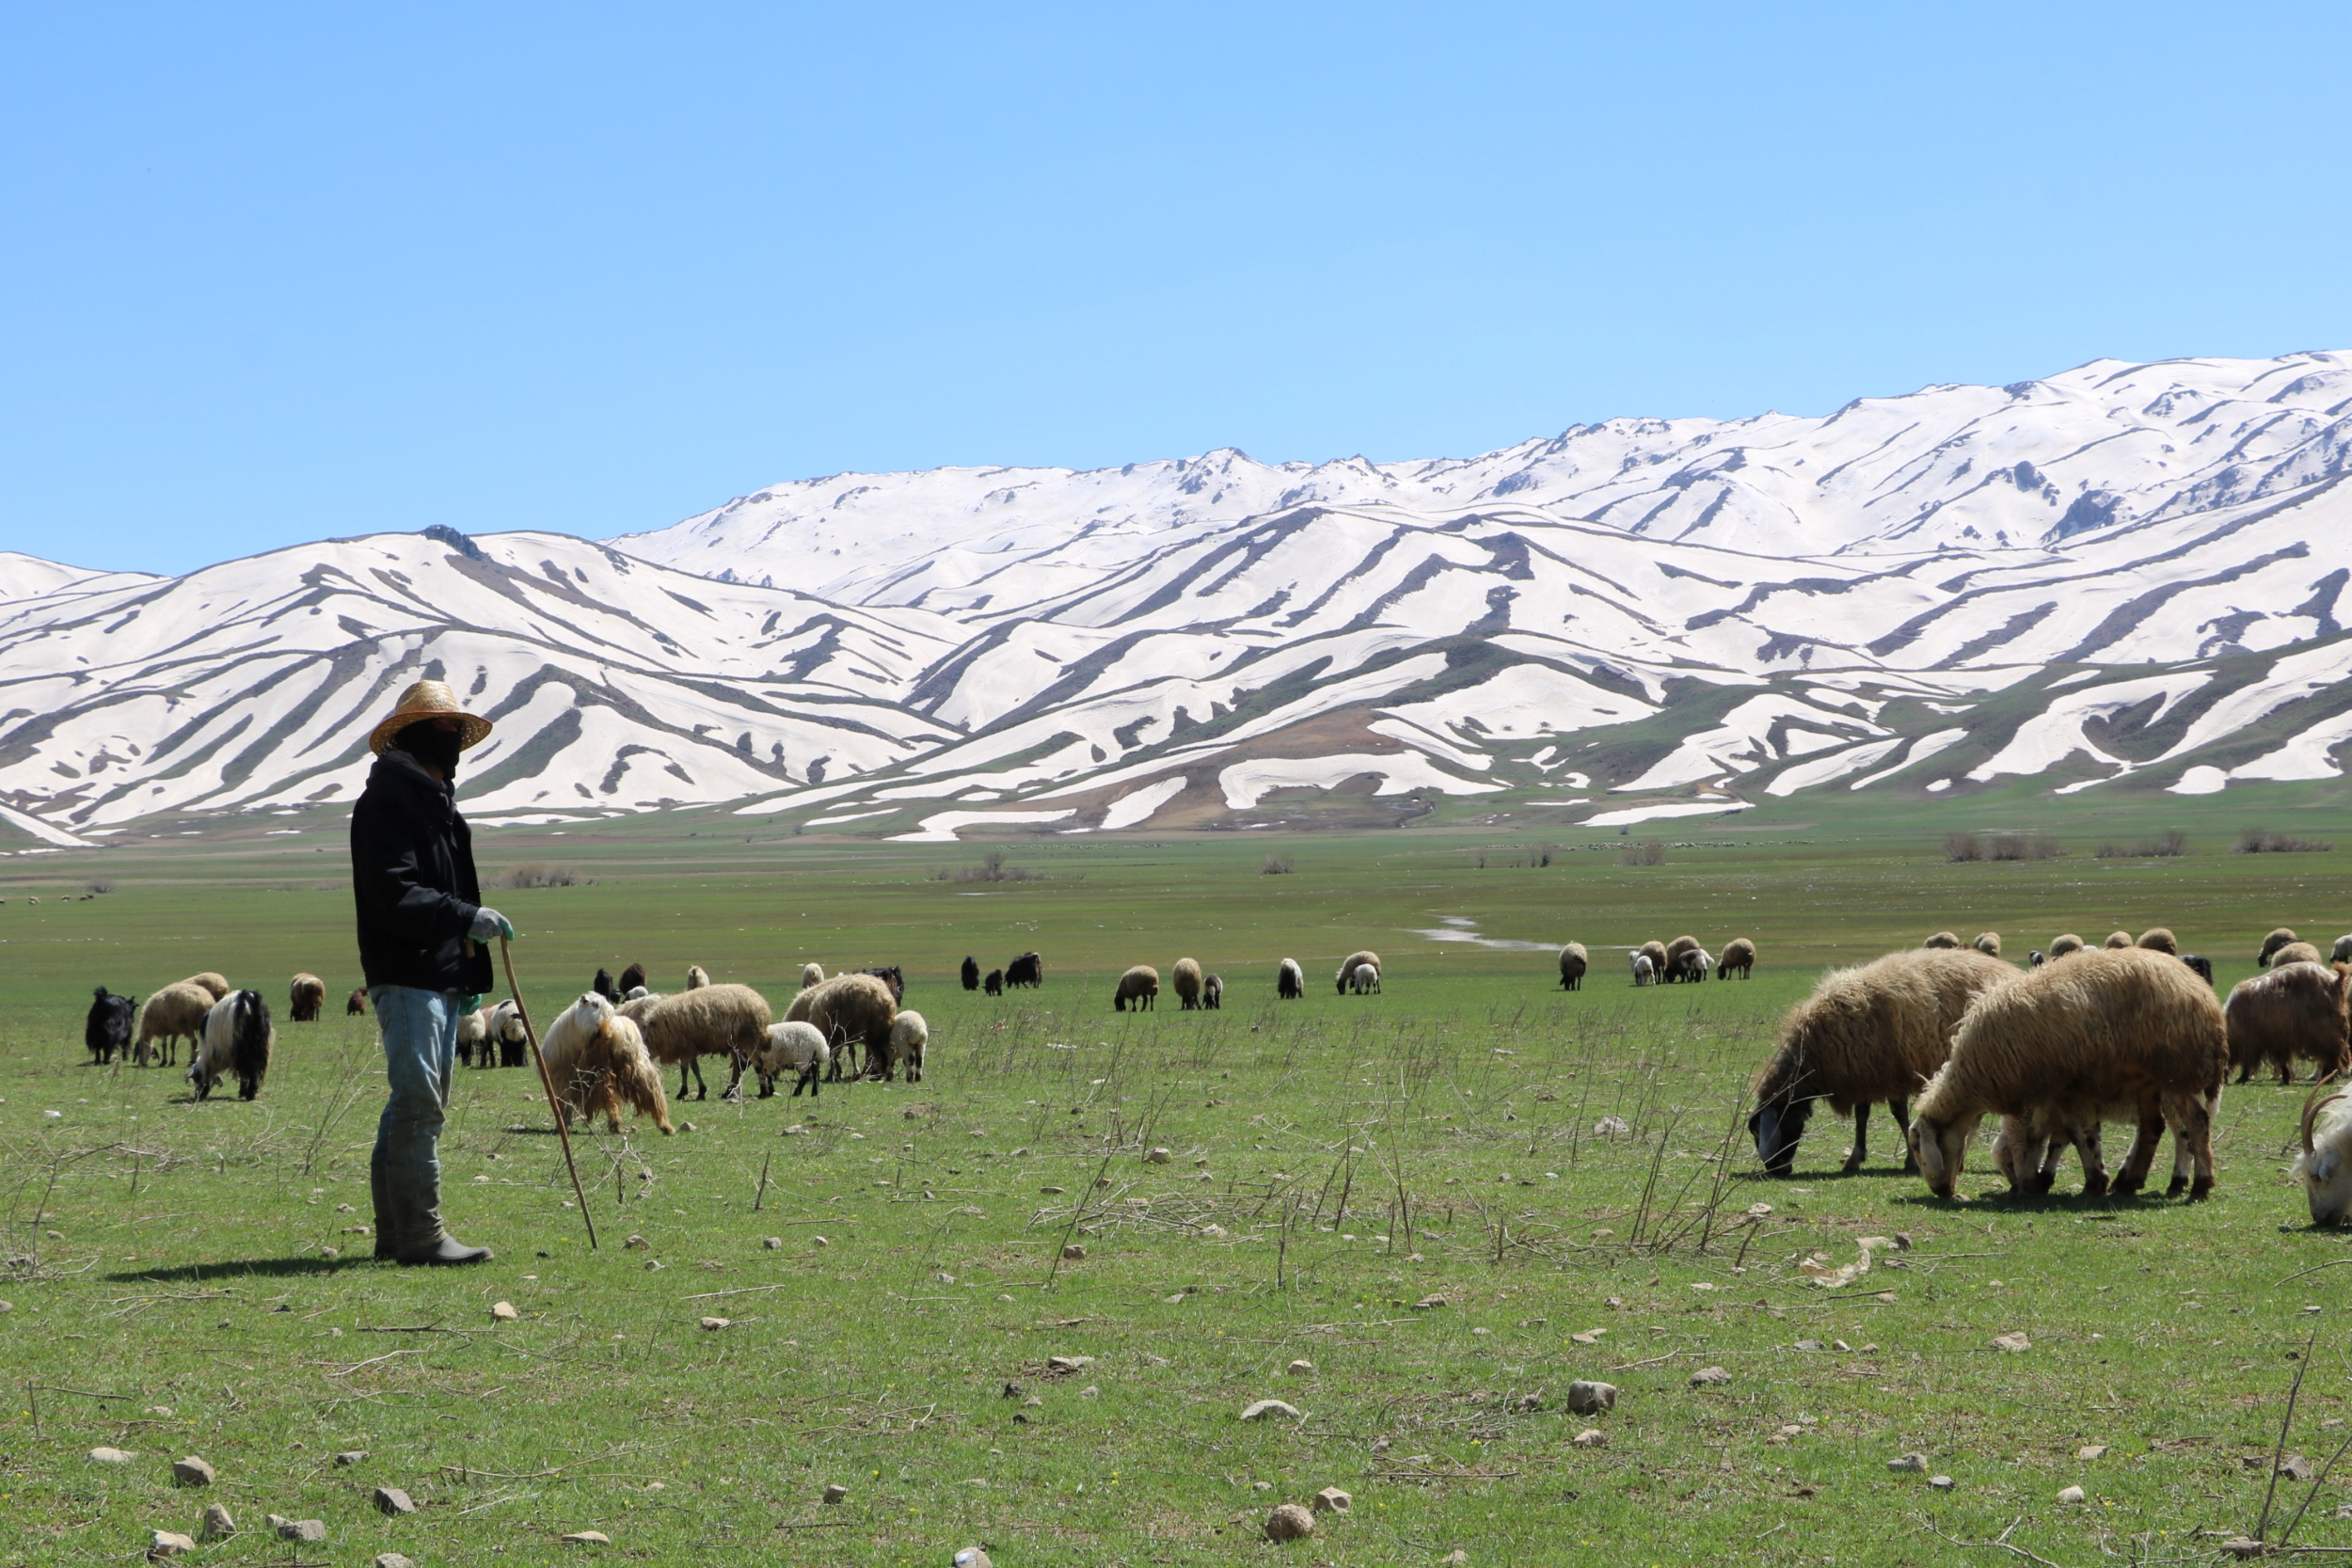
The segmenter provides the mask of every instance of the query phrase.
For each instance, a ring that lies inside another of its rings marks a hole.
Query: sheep
[[[967,955],[962,961],[960,974],[962,989],[968,992],[975,991],[980,988],[981,973],[974,957]]]
[[[2336,939],[2329,958],[2330,963],[2352,962],[2352,934],[2346,934]]]
[[[1729,980],[1735,969],[1743,981],[1752,977],[1752,971],[1756,957],[1756,948],[1752,940],[1743,937],[1733,939],[1726,946],[1716,972],[1718,980]]]
[[[2016,970],[1971,948],[1918,949],[1896,952],[1863,965],[1832,971],[1781,1022],[1775,1053],[1759,1071],[1752,1090],[1757,1107],[1748,1122],[1760,1160],[1771,1176],[1791,1175],[1796,1147],[1818,1102],[1825,1099],[1835,1115],[1853,1117],[1854,1139],[1843,1169],[1856,1171],[1867,1158],[1867,1129],[1870,1107],[1881,1101],[1905,1134],[1907,1101],[1945,1062],[1950,1032],[1978,996],[2015,977]]]
[[[1650,959],[1653,979],[1664,974],[1666,951],[1663,943],[1652,940],[1642,944],[1636,951]]]
[[[487,1059],[488,1046],[494,1042],[498,1048],[500,1067],[506,1068],[520,1068],[528,1065],[528,1037],[518,1002],[511,998],[499,1002],[491,1011],[487,1031],[487,1037],[482,1049],[484,1066],[489,1065]]]
[[[1186,957],[1177,960],[1172,973],[1171,983],[1180,1004],[1180,1010],[1195,1010],[1200,1007],[1202,984],[1202,969],[1196,959]]]
[[[1947,1061],[1921,1092],[1908,1142],[1931,1192],[1943,1198],[1954,1196],[1969,1137],[1987,1112],[2032,1117],[2040,1107],[2057,1106],[2080,1117],[2084,1104],[2137,1104],[2139,1133],[2107,1192],[2129,1195],[2141,1187],[2164,1127],[2189,1148],[2188,1160],[2175,1150],[2175,1193],[2192,1166],[2191,1199],[2206,1196],[2215,1181],[2210,1126],[2229,1061],[2224,1013],[2215,995],[2176,960],[2155,952],[2129,947],[2087,953],[1994,988],[1975,1001],[1953,1035]],[[2102,1172],[2086,1170],[2086,1192],[2096,1192]]]
[[[887,1069],[891,1028],[898,1011],[897,999],[884,980],[868,973],[837,975],[807,995],[806,1022],[817,1027],[834,1052],[829,1072],[837,1082],[846,1058],[854,1054],[862,1064],[856,1076],[878,1077]]]
[[[633,961],[622,971],[616,985],[625,997],[631,990],[646,987],[649,977],[646,966],[641,962]]]
[[[326,986],[317,976],[305,973],[298,973],[293,976],[290,985],[290,1021],[296,1022],[317,1022],[320,1018],[326,999]]]
[[[162,1065],[175,1065],[178,1037],[185,1035],[191,1042],[191,1059],[201,1039],[206,1016],[218,999],[194,981],[180,981],[156,991],[148,998],[139,1014],[134,1055],[135,1065],[146,1066],[151,1057],[150,1041],[160,1040],[164,1042],[153,1057]]]
[[[1570,942],[1561,949],[1558,959],[1561,989],[1570,991],[1581,990],[1581,981],[1589,967],[1589,955],[1582,943]]]
[[[622,992],[609,970],[599,966],[595,974],[590,989],[609,1002],[617,1005],[621,1002]]]
[[[1949,930],[1943,930],[1931,935],[1922,944],[1924,948],[1937,950],[1959,949],[1962,945],[1957,934]]]
[[[642,1000],[653,994],[648,988],[643,985],[628,988],[623,996],[623,1002]]]
[[[1359,996],[1379,993],[1381,989],[1380,973],[1375,964],[1365,963],[1358,966],[1351,977],[1350,984],[1353,993]]]
[[[1650,955],[1645,952],[1636,951],[1629,955],[1633,984],[1638,988],[1652,985],[1655,980],[1655,967]]]
[[[804,964],[801,976],[800,989],[804,991],[822,984],[826,977],[820,964],[812,961]]]
[[[867,969],[860,973],[880,980],[888,988],[891,992],[894,1007],[903,1004],[905,986],[903,974],[900,966],[893,965],[888,967]]]
[[[119,1053],[128,1059],[135,1019],[135,1005],[133,998],[109,992],[103,984],[94,989],[92,1004],[86,1020],[85,1041],[94,1059],[94,1065],[106,1065]]]
[[[698,965],[690,965],[685,976],[685,980],[682,990],[691,991],[707,988],[711,984],[707,972]]]
[[[928,1023],[918,1012],[899,1011],[892,1022],[883,1055],[883,1079],[888,1081],[900,1064],[904,1066],[909,1085],[921,1082],[928,1039]]]
[[[990,970],[985,979],[984,986],[986,994],[992,996],[1001,996],[1004,991],[1004,973],[1002,969]]]
[[[2341,1087],[2322,1097],[2322,1086],[2314,1086],[2307,1098],[2300,1127],[2301,1150],[2291,1170],[2292,1178],[2305,1187],[2311,1219],[2316,1227],[2341,1224],[2352,1203],[2352,1101]]]
[[[2118,930],[2110,933],[2103,944],[2106,950],[2122,950],[2132,948],[2135,944],[2134,940],[2127,931]]]
[[[1696,938],[1686,934],[1674,939],[1666,947],[1663,962],[1657,967],[1662,983],[1672,983],[1689,978],[1683,955],[1699,951],[1701,946]]]
[[[365,1016],[367,1011],[367,993],[365,988],[358,988],[352,990],[346,998],[345,1017]]]
[[[1155,969],[1148,965],[1136,965],[1126,971],[1118,983],[1114,996],[1114,1011],[1138,1010],[1153,1008],[1159,989],[1159,975]]]
[[[2174,934],[2168,927],[2154,927],[2144,932],[2137,940],[2136,945],[2141,948],[2164,953],[2178,958],[2180,949]]]
[[[619,1114],[625,1102],[652,1118],[664,1135],[674,1134],[660,1072],[654,1063],[638,1022],[616,1011],[609,999],[593,990],[583,994],[553,1021],[542,1042],[542,1054],[568,1126],[576,1115],[590,1126],[600,1112],[610,1132],[619,1132]]]
[[[2258,955],[2257,963],[2258,968],[2268,968],[2279,949],[2300,940],[2292,928],[2281,927],[2275,929],[2265,938]]]
[[[2202,978],[2205,983],[2210,986],[2214,983],[2211,959],[2203,955],[2181,955],[2181,961]]]
[[[1007,987],[1025,987],[1033,989],[1041,987],[1042,978],[1041,957],[1035,951],[1029,951],[1018,957],[1007,965],[1005,973]]]
[[[1715,958],[1702,948],[1692,948],[1679,954],[1670,960],[1670,969],[1665,978],[1668,983],[1677,981],[1688,983],[1703,982],[1715,965]]]
[[[1204,977],[1202,991],[1202,1006],[1205,1010],[1221,1010],[1223,982],[1218,974],[1212,973]]]
[[[1358,950],[1342,962],[1335,975],[1336,994],[1343,995],[1347,993],[1350,982],[1358,967],[1368,963],[1376,970],[1381,967],[1380,960],[1377,955],[1368,950]]]
[[[2319,964],[2323,961],[2316,945],[2309,942],[2298,942],[2283,945],[2273,955],[2270,967],[2274,968],[2289,963],[2303,962]]]
[[[832,1059],[831,1048],[814,1025],[803,1021],[788,1021],[770,1026],[768,1040],[755,1063],[761,1085],[759,1098],[771,1097],[778,1078],[787,1071],[795,1074],[794,1099],[805,1089],[814,1098],[820,1094],[819,1076]]]
[[[186,978],[183,983],[196,986],[205,990],[215,1003],[230,994],[230,988],[223,976],[214,972],[201,972]]]
[[[464,1065],[475,1065],[478,1055],[480,1068],[489,1068],[492,1064],[488,1032],[491,1009],[485,1007],[460,1016],[456,1022],[454,1050],[457,1061]]]
[[[2009,1180],[2012,1196],[2039,1196],[2050,1192],[2064,1152],[2070,1145],[2077,1150],[2084,1169],[2086,1196],[2100,1196],[2107,1191],[2108,1178],[2103,1155],[2102,1124],[2112,1121],[2135,1126],[2135,1148],[2143,1136],[2152,1144],[2161,1132],[2161,1121],[2153,1129],[2142,1125],[2140,1108],[2136,1102],[2071,1098],[2036,1106],[2028,1116],[2004,1116],[1992,1148],[1995,1165]],[[2174,1137],[2174,1171],[2170,1191],[2177,1192],[2189,1183],[2193,1173],[2189,1142]],[[2217,1111],[2218,1090],[2203,1101],[2207,1120]]]
[[[1996,958],[2001,958],[2002,948],[2001,938],[1999,932],[1987,930],[1979,933],[1969,945],[1977,951]]]
[[[2053,961],[2085,950],[2086,945],[2080,937],[2072,933],[2066,933],[2054,938],[2048,950],[2048,958]]]
[[[2294,1059],[2301,1057],[2316,1063],[2314,1078],[2327,1079],[2352,1069],[2352,1013],[2348,1013],[2346,971],[2308,963],[2275,963],[2269,971],[2236,984],[2224,1005],[2230,1065],[2238,1070],[2237,1084],[2246,1084],[2259,1067],[2267,1065],[2275,1070],[2281,1085],[2292,1083]]]
[[[240,1099],[250,1101],[260,1093],[267,1069],[275,1036],[266,1004],[259,990],[245,990],[230,993],[211,1006],[206,1014],[200,1044],[192,1052],[187,1080],[195,1088],[198,1100],[208,1099],[212,1088],[232,1073],[238,1080]]]
[[[1295,958],[1283,958],[1278,967],[1278,1000],[1302,1000],[1305,994],[1303,969]]]
[[[2028,951],[2028,969],[2041,969],[2048,959],[2043,950],[2036,948]]]
[[[653,1061],[680,1067],[681,1080],[675,1098],[684,1101],[687,1077],[691,1070],[701,1099],[708,1094],[698,1062],[702,1054],[727,1054],[733,1069],[726,1094],[735,1094],[745,1068],[761,1047],[772,1020],[768,1002],[749,986],[723,983],[674,996],[652,996],[622,1005],[617,1011],[637,1026]]]

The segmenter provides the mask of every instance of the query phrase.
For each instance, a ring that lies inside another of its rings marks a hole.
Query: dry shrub
[[[1294,870],[1293,860],[1286,854],[1269,854],[1261,867],[1261,874],[1269,876],[1291,874]]]
[[[572,867],[543,863],[526,863],[511,868],[497,884],[509,889],[531,889],[575,886],[581,879]]]
[[[1629,846],[1621,851],[1617,863],[1622,865],[1656,865],[1665,863],[1666,844],[1662,839],[1649,838]]]
[[[1048,875],[1009,864],[1008,855],[1000,850],[985,854],[979,866],[937,870],[930,874],[930,880],[963,883],[974,882],[1022,882],[1048,879]]]
[[[2179,830],[2168,830],[2158,839],[2142,841],[2129,847],[2112,843],[2103,843],[2097,852],[2096,859],[2146,858],[2176,858],[2185,856],[2189,852],[2185,833]]]
[[[2332,850],[2332,844],[2254,828],[2244,830],[2234,850],[2240,854],[2325,852]]]
[[[1945,850],[1947,862],[2036,862],[2062,858],[2067,851],[2048,834],[2021,832],[1997,832],[1979,835],[1963,832],[1947,833]]]

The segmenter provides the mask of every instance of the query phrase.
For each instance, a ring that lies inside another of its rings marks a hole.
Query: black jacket
[[[455,808],[453,786],[435,779],[404,752],[390,752],[378,756],[351,820],[351,847],[360,957],[367,984],[485,994],[494,987],[488,952],[465,939],[482,901],[468,826]]]

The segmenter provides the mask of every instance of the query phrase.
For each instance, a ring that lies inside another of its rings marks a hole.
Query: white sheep
[[[2337,938],[2333,944],[2330,958],[2330,963],[2340,963],[2352,962],[2352,932]]]
[[[823,1035],[808,1022],[795,1020],[772,1024],[755,1063],[761,1085],[759,1098],[772,1096],[777,1079],[788,1070],[797,1078],[792,1096],[797,1098],[805,1088],[813,1098],[819,1094],[819,1075],[832,1060],[832,1052]]]
[[[898,1065],[904,1064],[907,1083],[921,1082],[928,1039],[928,1023],[918,1012],[901,1010],[897,1014],[891,1025],[883,1074],[885,1080],[890,1078]]]
[[[1305,991],[1303,969],[1295,958],[1284,958],[1278,967],[1278,999],[1294,1000],[1303,998]]]
[[[630,988],[623,997],[624,1002],[637,1001],[648,998],[653,994],[644,984]]]
[[[493,1065],[488,1034],[492,1009],[486,1006],[458,1017],[455,1033],[455,1055],[460,1064],[487,1068]]]
[[[2304,1187],[2313,1225],[2333,1226],[2342,1223],[2352,1209],[2352,1101],[2342,1088],[2324,1096],[2324,1085],[2312,1089],[2301,1118],[2300,1149],[2290,1175]]]
[[[708,987],[711,983],[707,974],[700,965],[691,965],[686,974],[683,990],[690,991]]]
[[[1651,958],[1647,953],[1634,952],[1629,956],[1633,983],[1638,987],[1652,985],[1655,980],[1655,967]]]
[[[1360,995],[1380,993],[1380,972],[1374,964],[1364,963],[1357,966],[1349,979],[1354,994]]]
[[[802,973],[800,989],[804,991],[822,984],[826,977],[820,964],[812,961],[805,964]]]
[[[528,1036],[518,1003],[510,997],[497,1004],[490,1013],[483,1067],[490,1065],[486,1058],[487,1046],[496,1044],[499,1054],[499,1067],[520,1068],[528,1065]]]

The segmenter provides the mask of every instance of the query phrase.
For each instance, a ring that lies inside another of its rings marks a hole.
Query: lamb
[[[2134,1125],[2137,1141],[2141,1112],[2135,1102],[2069,1099],[2035,1107],[2030,1116],[2003,1117],[1992,1148],[1995,1165],[2009,1180],[2012,1196],[2041,1196],[2051,1191],[2064,1151],[2070,1145],[2078,1150],[2084,1171],[2086,1195],[2098,1197],[2107,1191],[2108,1178],[2102,1151],[2102,1124],[2111,1122]],[[2170,1191],[2177,1192],[2188,1184],[2193,1175],[2189,1144],[2176,1135],[2174,1142],[2174,1172]],[[2217,1110],[2217,1092],[2204,1103],[2208,1120]],[[2151,1141],[2159,1133],[2149,1132]]]
[[[1376,970],[1382,966],[1376,954],[1367,950],[1359,950],[1343,960],[1336,974],[1336,994],[1345,995],[1357,969],[1368,963]]]
[[[806,1089],[813,1099],[820,1094],[819,1076],[832,1060],[832,1052],[822,1035],[812,1024],[802,1021],[789,1021],[771,1025],[767,1042],[755,1063],[761,1085],[760,1099],[772,1096],[777,1078],[788,1071],[795,1075],[794,1098]]]
[[[2274,929],[2263,942],[2257,959],[2258,968],[2268,968],[2279,949],[2298,941],[2297,934],[2291,928],[2282,927]]]
[[[1931,935],[1922,944],[1924,948],[1938,950],[1958,949],[1963,945],[1956,934],[1949,930],[1943,930]]]
[[[1867,1159],[1867,1128],[1870,1106],[1883,1101],[1899,1129],[1906,1132],[1906,1102],[1945,1062],[1950,1032],[1979,996],[2016,977],[2016,970],[1972,948],[1899,950],[1862,966],[1832,971],[1781,1022],[1778,1049],[1758,1073],[1752,1091],[1757,1105],[1748,1124],[1768,1174],[1791,1175],[1796,1147],[1818,1102],[1825,1099],[1836,1115],[1853,1117],[1854,1141],[1843,1168],[1851,1173]]]
[[[2110,933],[2103,945],[2108,950],[2120,950],[2130,949],[2135,945],[2134,940],[2127,931],[2118,930]]]
[[[94,1065],[106,1065],[119,1053],[128,1060],[135,1020],[135,1004],[131,997],[112,993],[102,984],[94,990],[93,1002],[86,1019],[85,1041],[94,1059]]]
[[[808,1003],[805,1019],[823,1035],[834,1053],[829,1072],[837,1082],[846,1056],[863,1060],[858,1076],[880,1076],[876,1069],[886,1066],[891,1028],[898,1011],[897,999],[884,980],[867,973],[838,975],[805,995]]]
[[[1954,1035],[1947,1062],[1922,1092],[1908,1142],[1934,1195],[1951,1198],[1963,1171],[1966,1143],[1987,1112],[2032,1117],[2041,1107],[2137,1104],[2139,1134],[2109,1191],[2126,1195],[2141,1188],[2164,1127],[2189,1148],[2187,1161],[2175,1150],[2175,1183],[2193,1166],[2192,1198],[2202,1198],[2214,1185],[2211,1122],[2229,1061],[2224,1016],[2217,998],[2176,960],[2158,953],[2130,947],[2084,954],[1990,990],[1971,1006]],[[2096,1188],[2101,1172],[2086,1170],[2086,1191]]]
[[[457,1061],[462,1065],[475,1066],[478,1055],[481,1068],[490,1068],[492,1053],[488,1043],[490,1008],[485,1007],[459,1017],[456,1023],[454,1051]]]
[[[2211,959],[2204,956],[2192,954],[2181,956],[2181,961],[2195,973],[2210,987],[2214,982]]]
[[[1561,989],[1570,991],[1581,990],[1581,981],[1589,967],[1589,956],[1583,944],[1572,942],[1564,945],[1558,958]]]
[[[1205,976],[1202,990],[1202,1006],[1205,1010],[1221,1010],[1223,985],[1221,977],[1213,972]]]
[[[800,989],[804,991],[823,983],[826,977],[820,964],[812,961],[804,964],[802,974]]]
[[[1671,968],[1665,978],[1668,982],[1702,983],[1715,965],[1715,958],[1702,948],[1694,948],[1684,951],[1670,960]]]
[[[707,972],[700,965],[690,965],[685,976],[684,990],[691,991],[707,988],[710,985],[710,979]]]
[[[2314,1086],[2307,1100],[2300,1127],[2301,1150],[2291,1170],[2292,1178],[2305,1187],[2311,1219],[2315,1226],[2332,1226],[2342,1222],[2352,1206],[2352,1100],[2340,1088],[2322,1097],[2321,1086]]]
[[[900,1010],[893,1021],[883,1054],[883,1079],[888,1082],[901,1064],[905,1067],[907,1083],[914,1084],[921,1081],[928,1040],[928,1023],[918,1012]]]
[[[618,988],[625,996],[631,990],[646,987],[649,976],[646,967],[641,962],[632,961],[623,971],[617,982]]]
[[[298,973],[293,976],[290,985],[290,1020],[296,1022],[317,1022],[321,1016],[326,999],[326,986],[317,976],[305,973]]]
[[[1756,957],[1756,948],[1752,940],[1743,937],[1733,939],[1726,946],[1717,970],[1717,980],[1729,979],[1736,969],[1743,981],[1752,977],[1752,971]]]
[[[2086,945],[2080,937],[2072,933],[2058,935],[2053,940],[2048,950],[2048,957],[2053,961],[2085,950]]]
[[[194,981],[180,981],[151,994],[140,1009],[134,1055],[135,1064],[144,1067],[151,1057],[150,1041],[160,1040],[164,1043],[152,1055],[162,1066],[175,1064],[178,1037],[184,1035],[190,1039],[192,1060],[202,1037],[206,1016],[218,1000]]]
[[[2153,927],[2137,937],[2136,946],[2178,957],[2180,950],[2174,934],[2168,927]]]
[[[608,1002],[618,1005],[622,998],[622,992],[609,970],[599,966],[595,974],[590,989],[596,994],[605,998]]]
[[[1638,988],[1652,985],[1655,981],[1655,967],[1650,955],[1645,952],[1636,951],[1629,955],[1633,984]]]
[[[520,1068],[528,1065],[528,1037],[518,1003],[511,998],[499,1002],[490,1014],[486,1040],[483,1048],[483,1065],[487,1066],[488,1044],[495,1043],[499,1053],[499,1066],[505,1068]]]
[[[215,1003],[229,995],[230,988],[223,976],[214,972],[201,972],[186,978],[183,983],[198,986],[208,993]]]
[[[1006,983],[1008,987],[1025,987],[1033,989],[1041,987],[1042,975],[1041,958],[1036,951],[1029,951],[1010,961],[1006,968]]]
[[[246,990],[232,992],[214,1004],[206,1015],[200,1045],[192,1051],[187,1081],[195,1087],[198,1100],[208,1099],[212,1088],[232,1073],[238,1079],[240,1099],[250,1101],[261,1092],[275,1038],[268,1010],[260,991]]]
[[[1304,979],[1303,969],[1294,958],[1284,958],[1278,967],[1278,1000],[1295,1000],[1304,998]]]
[[[1004,973],[1002,969],[990,970],[984,983],[985,993],[991,996],[1002,996],[1004,990]]]
[[[1977,951],[1996,958],[2001,957],[2002,948],[2001,938],[1998,932],[1989,930],[1979,933],[1970,945]]]
[[[1357,995],[1378,994],[1381,989],[1380,973],[1375,964],[1365,963],[1358,966],[1351,977],[1350,983],[1353,993]]]
[[[1642,944],[1638,951],[1641,955],[1649,958],[1653,982],[1665,973],[1666,949],[1662,943],[1653,940]]]
[[[969,992],[978,990],[980,984],[981,973],[974,957],[967,955],[961,964],[960,976],[963,990]]]
[[[1159,975],[1155,969],[1148,965],[1136,965],[1126,971],[1118,983],[1114,995],[1114,1011],[1139,1010],[1153,1008],[1159,989]]]
[[[1180,1002],[1180,1010],[1195,1010],[1200,1007],[1202,986],[1202,970],[1197,960],[1187,957],[1177,960],[1172,973],[1172,987]]]
[[[2317,964],[2323,962],[2316,945],[2309,942],[2298,942],[2283,945],[2273,955],[2270,967],[2274,968],[2286,964],[2299,962]]]
[[[2305,962],[2274,964],[2270,971],[2241,982],[2233,989],[2224,1006],[2230,1065],[2238,1070],[2237,1084],[2247,1083],[2258,1067],[2270,1066],[2282,1085],[2293,1082],[2293,1063],[2298,1056],[2315,1063],[2315,1078],[2326,1079],[2352,1070],[2352,1011],[2348,1011],[2346,971]]]
[[[542,1054],[568,1126],[575,1115],[590,1125],[601,1112],[611,1132],[619,1132],[619,1114],[625,1102],[652,1118],[664,1135],[674,1134],[661,1078],[637,1022],[615,1011],[610,1000],[592,990],[555,1018],[542,1043]]]
[[[684,1100],[687,1076],[691,1070],[698,1090],[697,1098],[707,1098],[707,1090],[698,1062],[702,1054],[728,1054],[733,1069],[726,1093],[735,1094],[745,1069],[763,1044],[772,1020],[768,1002],[749,986],[720,984],[674,996],[653,996],[622,1005],[617,1011],[637,1026],[653,1061],[680,1067],[681,1080],[675,1098]]]
[[[367,1009],[367,993],[365,988],[358,988],[350,992],[346,1000],[345,1017],[365,1016]]]

